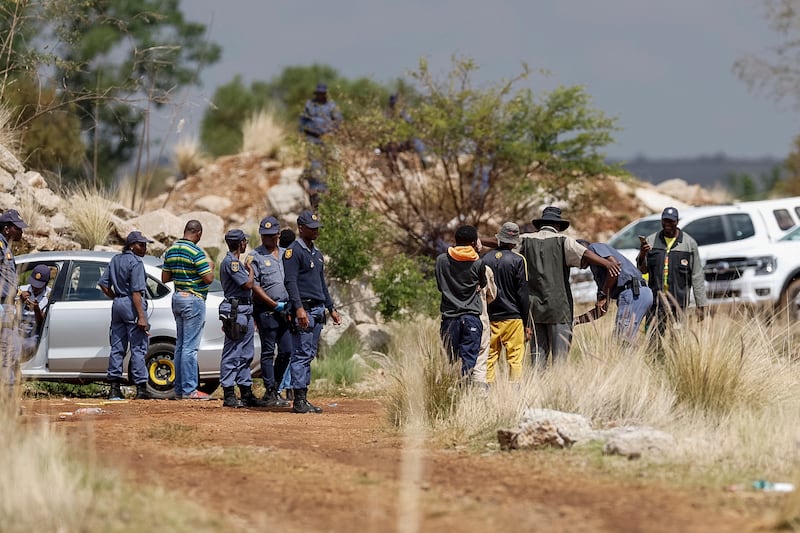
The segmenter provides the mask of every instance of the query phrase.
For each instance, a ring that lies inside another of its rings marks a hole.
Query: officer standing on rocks
[[[319,235],[320,222],[317,215],[310,211],[303,211],[297,219],[298,229],[298,237],[284,252],[283,260],[285,275],[285,284],[294,314],[293,351],[290,362],[291,382],[294,392],[293,413],[321,413],[322,409],[308,402],[307,393],[311,378],[310,365],[317,353],[320,336],[325,320],[325,310],[328,310],[335,325],[341,324],[341,318],[330,297],[324,276],[324,261],[322,253],[314,244]]]
[[[252,381],[250,365],[254,355],[254,332],[252,290],[254,277],[252,268],[240,259],[247,246],[247,237],[241,229],[234,229],[227,232],[224,237],[229,250],[220,265],[220,279],[224,294],[224,300],[219,307],[219,314],[225,336],[220,362],[220,381],[224,391],[223,407],[264,407],[267,403],[255,397],[252,391]],[[235,393],[235,385],[239,386],[241,401],[237,400]]]

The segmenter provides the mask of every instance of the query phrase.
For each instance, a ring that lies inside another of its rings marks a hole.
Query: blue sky
[[[494,82],[517,75],[524,61],[533,69],[545,69],[549,75],[534,75],[525,82],[536,91],[545,91],[559,85],[584,85],[593,99],[593,105],[618,119],[617,143],[607,148],[607,155],[617,158],[694,156],[721,153],[737,157],[786,156],[799,129],[797,110],[748,91],[731,70],[735,60],[746,54],[759,52],[776,43],[778,37],[766,24],[763,1],[747,0],[413,0],[389,3],[372,0],[339,0],[334,2],[239,0],[184,0],[181,7],[188,20],[207,24],[209,38],[224,47],[222,61],[202,73],[203,88],[193,90],[170,123],[184,119],[183,135],[196,134],[204,109],[215,88],[241,74],[246,81],[269,80],[287,66],[326,62],[348,77],[367,76],[384,83],[415,68],[421,56],[427,58],[435,71],[445,73],[454,54],[474,58],[480,67],[479,81]]]

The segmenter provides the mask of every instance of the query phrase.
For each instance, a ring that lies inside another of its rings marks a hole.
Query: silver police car
[[[109,332],[112,301],[103,294],[97,284],[113,256],[114,252],[64,251],[27,254],[16,257],[20,285],[26,284],[32,270],[38,265],[47,265],[51,270],[50,289],[50,304],[36,351],[24,354],[20,370],[24,379],[71,382],[77,383],[106,380],[109,351]],[[145,255],[143,259],[147,280],[147,309],[150,325],[150,347],[146,357],[149,391],[157,398],[172,397],[175,372],[173,358],[176,340],[176,326],[171,307],[173,283],[161,283],[161,258]],[[216,279],[210,288],[206,303],[206,320],[198,352],[200,390],[211,393],[219,384],[219,364],[224,338],[218,316],[218,308],[222,298],[221,286]],[[129,354],[124,365],[130,375]],[[259,351],[258,335],[256,335],[256,355]],[[254,363],[258,369],[258,357],[254,357]]]

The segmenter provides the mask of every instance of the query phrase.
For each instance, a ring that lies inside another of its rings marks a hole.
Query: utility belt
[[[633,294],[634,299],[638,298],[640,293],[640,288],[648,285],[643,279],[640,278],[638,279],[631,280],[622,286],[622,290],[631,289]]]
[[[302,299],[301,301],[302,305],[305,310],[309,311],[317,307],[324,306],[324,301],[312,299]]]
[[[227,337],[235,341],[244,337],[248,331],[247,322],[243,323],[239,319],[240,314],[246,316],[250,314],[248,313],[239,311],[239,305],[251,305],[251,298],[226,298],[225,301],[231,305],[231,310],[227,313],[220,311],[219,316],[222,326],[223,331]]]

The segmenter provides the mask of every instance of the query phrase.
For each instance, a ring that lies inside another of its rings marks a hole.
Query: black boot
[[[108,400],[123,400],[126,398],[122,392],[121,388],[120,383],[115,381],[110,383],[110,388],[108,396]]]
[[[137,390],[136,395],[134,399],[137,400],[148,400],[153,399],[147,388],[147,383],[137,384],[136,386]]]
[[[247,407],[267,407],[267,402],[257,398],[252,392],[252,387],[244,385],[239,385],[239,388],[241,399],[242,404]]]
[[[236,398],[235,389],[232,385],[231,387],[223,387],[224,396],[223,397],[223,407],[229,407],[236,408],[243,407],[242,403]]]
[[[277,388],[273,386],[267,386],[265,392],[263,399],[268,407],[280,407],[282,408],[289,407],[293,404],[287,400],[283,400],[278,393]]]
[[[293,413],[322,413],[322,409],[312,404],[307,401],[307,388],[302,389],[294,389],[294,401],[292,409]]]

